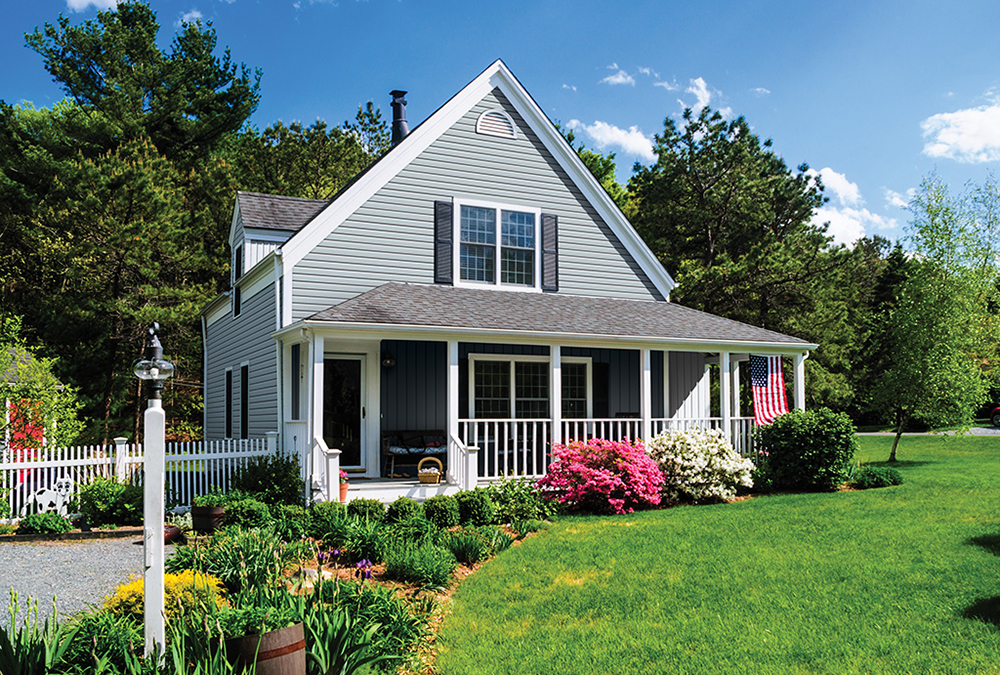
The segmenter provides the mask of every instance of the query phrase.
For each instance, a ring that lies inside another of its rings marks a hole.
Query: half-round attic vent
[[[508,138],[516,140],[517,136],[516,128],[512,119],[505,111],[498,109],[486,110],[479,116],[476,126],[476,132],[482,134]]]

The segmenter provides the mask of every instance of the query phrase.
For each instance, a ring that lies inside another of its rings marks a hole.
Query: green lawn
[[[454,610],[442,629],[438,665],[442,675],[501,673],[728,673],[999,673],[1000,664],[1000,438],[905,437],[898,448],[904,485],[863,492],[770,496],[728,505],[686,507],[615,517],[563,518],[543,534],[500,556],[464,582],[456,594]],[[863,437],[861,460],[876,461],[887,458],[891,437]]]

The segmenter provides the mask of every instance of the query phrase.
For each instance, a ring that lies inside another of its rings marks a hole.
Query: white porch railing
[[[545,474],[548,465],[551,434],[551,420],[547,419],[459,419],[459,439],[464,445],[478,447],[478,478],[495,479],[507,476],[540,477]]]
[[[62,508],[79,493],[79,488],[100,477],[130,480],[136,477],[144,461],[141,445],[129,444],[123,439],[115,439],[115,444],[108,447],[97,445],[56,448],[47,446],[29,450],[5,448],[0,453],[0,495],[6,499],[12,516],[18,517],[43,495]],[[194,496],[208,492],[213,488],[228,491],[233,472],[251,458],[277,452],[276,433],[272,432],[265,438],[201,442],[166,443],[166,467],[165,484],[168,501],[180,505],[189,505]]]
[[[544,476],[550,459],[551,419],[459,419],[459,436],[450,440],[449,447],[449,482],[466,486],[474,465],[479,479],[492,480],[508,475],[534,477]],[[611,440],[636,439],[642,437],[642,419],[563,419],[561,426],[563,442],[601,438]],[[702,418],[680,419],[657,418],[651,420],[651,430],[654,435],[670,430],[708,429],[723,428],[723,418]],[[730,418],[730,438],[736,450],[743,456],[753,455],[752,438],[753,417]],[[467,445],[479,450],[477,464],[468,461]]]

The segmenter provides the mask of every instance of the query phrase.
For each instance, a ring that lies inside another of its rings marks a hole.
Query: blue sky
[[[708,105],[731,116],[743,115],[792,167],[804,162],[823,177],[831,202],[816,215],[839,241],[849,243],[864,233],[900,238],[909,215],[903,206],[922,178],[934,170],[957,191],[968,181],[982,182],[1000,161],[1000,3],[986,1],[937,3],[915,1],[810,3],[771,0],[678,2],[505,1],[328,0],[152,0],[166,44],[181,19],[211,21],[236,60],[263,69],[262,101],[252,121],[262,128],[275,120],[311,122],[320,117],[334,125],[352,117],[358,105],[372,99],[388,118],[390,89],[409,90],[407,117],[414,127],[498,57],[502,58],[548,115],[572,127],[588,147],[617,154],[620,181],[626,182],[634,162],[651,163],[652,138],[668,115],[678,119],[683,108]],[[89,19],[115,0],[7,0],[0,7],[0,99],[49,107],[62,97],[37,55],[24,47],[23,33],[65,14],[75,22]]]

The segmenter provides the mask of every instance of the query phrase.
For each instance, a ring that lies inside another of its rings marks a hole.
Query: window
[[[477,419],[547,419],[550,415],[549,389],[550,365],[547,357],[482,354],[470,354],[470,399],[472,403],[472,416]],[[586,357],[564,357],[561,364],[562,382],[562,417],[567,418],[586,418],[592,416],[592,400],[591,359]]]
[[[459,248],[457,258],[459,283],[497,285],[515,288],[538,289],[539,238],[538,234],[539,214],[538,210],[500,205],[478,204],[468,204],[457,202],[457,239]]]
[[[243,273],[244,264],[243,263],[243,248],[242,245],[236,247],[233,253],[233,272],[232,277],[234,283],[240,279]]]
[[[232,309],[234,318],[239,317],[241,313],[241,288],[239,286],[232,288]]]
[[[227,369],[225,373],[225,438],[233,438],[233,422],[234,406],[233,376],[232,369]]]

